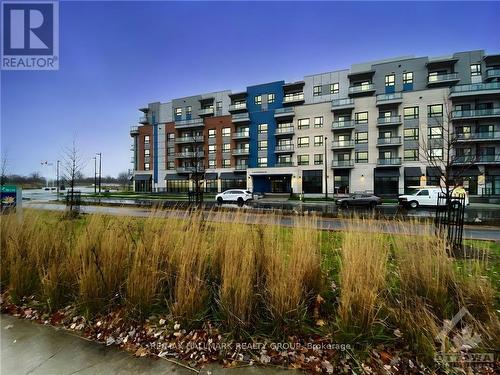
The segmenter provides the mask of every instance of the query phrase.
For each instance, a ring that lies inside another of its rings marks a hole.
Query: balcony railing
[[[149,122],[149,120],[147,116],[143,116],[139,117],[139,123],[144,124],[148,124]]]
[[[248,169],[248,164],[236,164],[235,166],[235,170],[244,170]]]
[[[185,152],[180,152],[175,154],[175,157],[178,158],[200,158],[204,157],[204,151],[183,151]]]
[[[477,140],[500,140],[500,132],[496,132],[495,131],[491,132],[487,132],[469,133],[456,134],[456,138],[458,141]]]
[[[473,155],[455,156],[453,159],[453,163],[460,164],[486,163],[490,163],[495,164],[500,163],[500,154],[495,154],[497,155]]]
[[[350,98],[345,98],[341,99],[336,99],[332,100],[332,109],[350,108],[354,108],[354,99]]]
[[[287,107],[283,108],[280,108],[276,109],[274,113],[274,117],[275,117],[294,116],[295,112],[293,107]]]
[[[247,113],[241,113],[237,114],[233,114],[232,117],[232,121],[235,122],[250,121],[249,114]]]
[[[233,133],[232,139],[245,139],[250,137],[250,135],[249,131],[239,131],[241,132],[237,132]]]
[[[199,116],[209,115],[214,114],[214,108],[212,107],[208,108],[201,108],[198,113]]]
[[[302,101],[304,100],[304,93],[302,92],[298,92],[300,93],[286,94],[283,98],[283,103],[289,103],[293,102]]]
[[[202,136],[182,136],[184,137],[179,137],[175,138],[175,142],[176,144],[185,143],[201,143],[204,141],[204,137]]]
[[[444,82],[455,81],[459,80],[458,73],[447,73],[445,74],[429,75],[428,78],[428,84],[440,83]]]
[[[379,146],[383,146],[400,145],[401,143],[401,137],[399,136],[395,137],[391,137],[379,138],[377,140],[377,145]]]
[[[286,127],[280,127],[276,128],[276,130],[275,134],[277,135],[294,134],[294,127],[292,126],[288,126]]]
[[[396,116],[384,117],[377,118],[377,125],[390,125],[401,124],[401,116],[399,115]]]
[[[131,126],[130,129],[130,133],[131,135],[135,135],[139,134],[138,126]]]
[[[332,144],[331,148],[333,149],[344,148],[353,148],[355,144],[354,140],[340,140],[338,141],[333,141]]]
[[[175,127],[178,128],[200,127],[204,126],[204,124],[202,119],[192,119],[190,120],[181,120],[175,121]]]
[[[380,103],[393,102],[401,102],[402,100],[402,93],[398,92],[400,93],[392,93],[384,94],[380,94],[376,96],[376,101],[379,105]]]
[[[377,159],[377,164],[383,166],[396,166],[401,165],[401,157],[397,157],[393,158],[381,158]]]
[[[455,119],[476,118],[485,117],[493,117],[500,116],[500,108],[489,108],[491,109],[469,110],[458,110],[452,111],[452,118]]]
[[[336,121],[332,122],[332,129],[341,129],[339,130],[354,128],[355,126],[355,124],[353,120],[345,120],[341,121]]]
[[[491,82],[487,83],[478,83],[461,85],[457,85],[450,88],[450,95],[457,94],[455,95],[473,93],[479,92],[487,94],[491,90],[500,90],[500,82]]]
[[[246,110],[247,106],[246,107],[246,103],[239,103],[235,104],[231,104],[229,107],[229,111],[235,111],[242,110]]]
[[[334,168],[343,168],[354,167],[354,160],[333,160],[332,163],[331,167]]]
[[[237,148],[232,151],[233,156],[234,155],[248,155],[250,152],[249,148]]]
[[[277,162],[275,163],[275,167],[292,167],[294,166],[293,162],[289,161],[291,162]]]
[[[288,144],[284,145],[276,145],[275,148],[275,152],[293,152],[294,150],[294,145],[292,144]]]
[[[488,69],[486,72],[486,79],[500,78],[500,69],[498,68],[494,68],[492,69]]]
[[[375,85],[372,83],[369,84],[359,85],[350,86],[349,89],[349,94],[369,93],[370,92],[375,91]]]

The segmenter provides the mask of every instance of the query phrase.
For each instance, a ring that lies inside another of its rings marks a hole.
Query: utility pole
[[[100,152],[95,155],[99,155],[99,178],[98,182],[99,188],[99,196],[101,193],[101,185],[102,167],[102,152],[101,154]]]
[[[93,157],[94,161],[94,194],[96,194],[97,190],[97,157],[95,156]]]
[[[57,202],[59,199],[60,188],[59,175],[59,170],[60,160],[57,160],[56,167],[56,177],[57,185],[56,189],[57,195]]]
[[[325,137],[324,142],[324,146],[325,150],[324,153],[324,165],[325,183],[325,199],[328,200],[328,177],[327,170],[328,172],[327,161],[327,137]]]

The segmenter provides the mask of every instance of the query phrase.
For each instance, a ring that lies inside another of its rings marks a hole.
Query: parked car
[[[218,203],[221,204],[225,202],[235,202],[241,205],[253,199],[253,193],[247,190],[237,189],[231,189],[218,194],[217,194],[215,198]]]
[[[414,209],[420,206],[433,207],[438,207],[438,198],[439,194],[444,194],[443,190],[439,187],[424,187],[416,189],[413,193],[399,196],[398,201],[400,205]],[[461,203],[456,197],[453,197],[453,190],[452,195],[451,203],[454,208],[458,208]],[[467,193],[465,193],[465,205],[469,205],[469,198]]]
[[[342,198],[337,199],[336,204],[343,208],[358,206],[361,206],[373,208],[382,203],[382,199],[379,197],[372,194],[362,193],[355,193],[348,197]]]

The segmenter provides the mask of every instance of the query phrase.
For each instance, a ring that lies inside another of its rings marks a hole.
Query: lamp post
[[[101,193],[101,185],[102,167],[102,152],[101,154],[100,152],[95,154],[99,156],[99,178],[98,182],[99,186],[99,196]]]
[[[324,157],[324,164],[325,182],[325,199],[328,200],[328,187],[327,162],[327,137],[325,137],[325,143],[324,141],[325,146]]]
[[[56,199],[58,202],[59,198],[60,189],[59,174],[59,170],[60,160],[57,160],[56,167],[56,181],[57,185],[56,187],[57,199]]]
[[[96,194],[97,188],[97,157],[95,156],[93,157],[94,163],[94,194]]]

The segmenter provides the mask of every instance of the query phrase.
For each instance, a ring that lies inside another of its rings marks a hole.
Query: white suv
[[[231,189],[218,194],[217,194],[215,198],[218,203],[221,204],[225,202],[235,202],[241,205],[254,198],[251,191],[245,190],[235,189]]]

